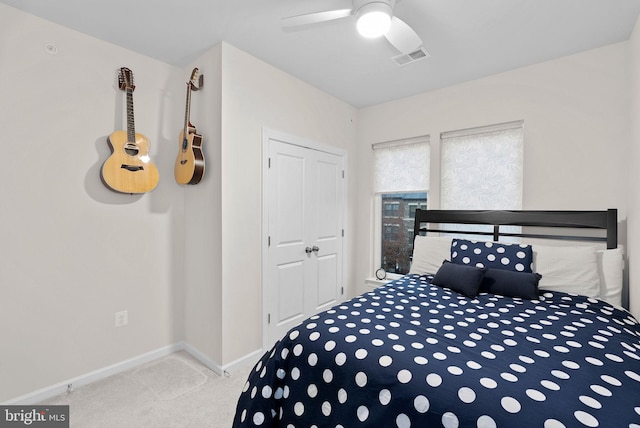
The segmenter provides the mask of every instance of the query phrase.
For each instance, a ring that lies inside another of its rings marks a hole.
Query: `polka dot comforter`
[[[292,330],[263,356],[251,372],[237,406],[233,427],[343,427],[409,428],[444,427],[512,428],[527,427],[551,428],[564,427],[640,427],[640,325],[630,314],[596,299],[558,292],[547,293],[532,301],[483,293],[472,299],[430,284],[432,277],[409,275],[310,318]]]

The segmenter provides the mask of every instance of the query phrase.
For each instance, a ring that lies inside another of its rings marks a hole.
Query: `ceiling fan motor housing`
[[[396,0],[372,0],[364,1],[355,0],[353,9],[357,22],[357,29],[362,36],[369,38],[375,38],[385,34],[389,29],[391,24],[391,20],[393,16],[393,4]]]
[[[358,15],[362,7],[372,4],[381,4],[387,6],[390,10],[391,14],[395,6],[396,0],[353,0],[353,7],[352,9],[355,15]]]

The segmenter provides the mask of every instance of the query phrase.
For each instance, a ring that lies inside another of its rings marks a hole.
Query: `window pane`
[[[381,267],[390,273],[407,274],[410,268],[410,257],[413,245],[413,233],[415,214],[416,209],[427,209],[427,192],[413,192],[411,193],[381,193],[382,210],[381,215],[382,220],[381,241]]]

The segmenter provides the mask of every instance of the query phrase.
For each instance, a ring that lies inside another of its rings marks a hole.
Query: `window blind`
[[[449,132],[441,134],[441,209],[496,209],[515,210],[522,209],[523,165],[523,120],[501,124]]]
[[[372,148],[374,152],[374,192],[379,193],[425,191],[429,189],[429,166],[430,160],[429,139],[428,135],[409,139],[373,144]]]

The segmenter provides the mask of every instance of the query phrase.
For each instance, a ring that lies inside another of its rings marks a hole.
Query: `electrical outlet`
[[[124,310],[125,311],[116,312],[115,315],[115,327],[119,327],[126,326],[128,323],[128,311]]]

